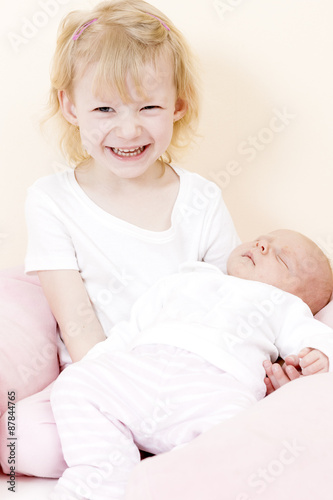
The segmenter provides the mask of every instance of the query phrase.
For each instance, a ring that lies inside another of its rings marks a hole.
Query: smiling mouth
[[[123,149],[111,147],[112,152],[117,155],[123,157],[131,157],[140,155],[146,148],[148,146],[140,146],[140,147],[128,149]]]

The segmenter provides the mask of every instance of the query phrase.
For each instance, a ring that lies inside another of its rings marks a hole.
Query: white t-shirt
[[[29,188],[26,203],[26,215],[28,231],[28,246],[25,264],[25,272],[30,273],[42,270],[70,269],[79,271],[97,315],[107,337],[113,325],[129,316],[131,307],[137,298],[162,277],[177,272],[181,263],[190,260],[206,261],[215,264],[225,272],[227,258],[234,247],[240,243],[228,210],[223,201],[220,189],[216,185],[197,174],[173,167],[180,178],[180,188],[172,213],[172,225],[168,230],[159,232],[143,229],[111,215],[103,210],[88,197],[76,181],[74,171],[67,171],[39,179]]]
[[[94,347],[87,356],[94,357],[106,349],[131,349],[138,345],[155,344],[163,344],[172,345],[197,354],[230,374],[247,386],[258,400],[265,396],[265,392],[263,360],[270,359],[273,363],[279,355],[283,358],[291,354],[298,354],[303,347],[318,348],[330,358],[330,371],[333,371],[333,329],[313,318],[310,308],[300,298],[267,284],[225,275],[216,267],[203,262],[182,265],[180,272],[162,279],[141,297],[133,306],[129,320],[121,322],[113,328],[110,338]]]

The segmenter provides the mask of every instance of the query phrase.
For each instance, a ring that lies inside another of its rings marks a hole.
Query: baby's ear
[[[61,90],[59,91],[58,92],[58,98],[61,110],[64,117],[68,122],[72,124],[77,126],[78,124],[78,120],[76,114],[76,109],[74,105],[68,96],[65,90]]]
[[[175,104],[174,118],[174,122],[180,120],[186,113],[188,108],[188,104],[186,100],[179,98],[178,98]]]

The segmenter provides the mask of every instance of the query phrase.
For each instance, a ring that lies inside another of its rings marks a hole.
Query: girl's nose
[[[258,247],[261,253],[264,255],[268,253],[269,247],[268,241],[264,239],[261,239],[256,242],[256,247]]]
[[[133,117],[129,112],[120,117],[116,129],[116,133],[117,137],[129,140],[137,138],[141,133],[141,127],[135,117]]]

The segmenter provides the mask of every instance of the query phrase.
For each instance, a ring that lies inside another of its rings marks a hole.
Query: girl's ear
[[[178,121],[179,120],[186,114],[188,107],[188,103],[184,99],[178,98],[175,104],[174,118],[174,122]]]
[[[59,92],[58,90],[58,97],[61,110],[64,117],[68,122],[76,126],[78,125],[78,120],[76,114],[76,110],[74,104],[73,104],[64,90],[60,90]]]

